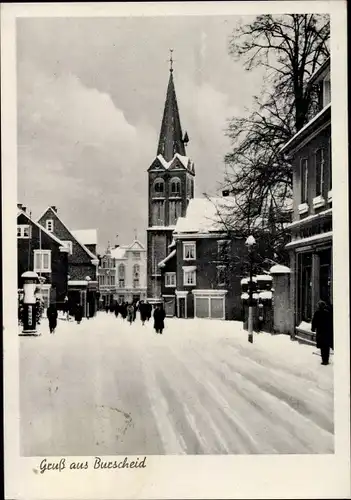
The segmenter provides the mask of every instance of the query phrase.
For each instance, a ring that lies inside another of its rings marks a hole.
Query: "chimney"
[[[49,207],[55,212],[57,213],[57,208],[58,207],[54,206]]]
[[[26,206],[22,205],[22,209],[25,213],[26,211],[27,206],[26,208]]]
[[[21,203],[17,203],[17,208],[21,210],[22,210],[23,205]]]
[[[222,196],[224,197],[228,197],[230,194],[229,190],[227,189],[222,191]]]
[[[114,249],[115,247],[115,249],[119,247],[119,244],[115,244]]]

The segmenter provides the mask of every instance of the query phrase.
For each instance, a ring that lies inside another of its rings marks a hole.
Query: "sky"
[[[169,48],[173,49],[174,80],[183,131],[187,130],[190,140],[186,153],[196,163],[195,196],[217,193],[223,180],[224,156],[230,149],[230,142],[225,133],[229,118],[242,115],[252,104],[253,95],[258,93],[262,77],[260,72],[245,72],[242,61],[236,62],[228,53],[228,43],[233,29],[246,19],[238,16],[141,17],[94,18],[17,18],[18,202],[24,203],[36,218],[50,205],[57,206],[59,215],[71,230],[97,228],[99,252],[104,251],[108,243],[130,244],[136,235],[141,242],[146,243],[147,213],[147,170],[155,158],[169,75]]]

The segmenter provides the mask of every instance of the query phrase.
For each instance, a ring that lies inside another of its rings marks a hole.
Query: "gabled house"
[[[33,220],[23,205],[18,204],[17,219],[17,247],[18,269],[18,288],[22,290],[23,284],[21,276],[24,272],[29,270],[37,273],[39,277],[40,283],[39,287],[45,308],[52,302],[60,304],[64,299],[67,294],[68,280],[68,248],[58,237],[37,222]]]
[[[319,108],[317,112],[303,128],[296,133],[282,149],[282,153],[291,161],[293,172],[293,198],[294,202],[293,221],[290,225],[291,241],[285,246],[289,250],[291,275],[290,283],[291,301],[294,312],[291,328],[296,338],[311,342],[315,342],[315,335],[311,330],[311,319],[320,299],[332,303],[333,268],[332,263],[332,173],[331,134],[331,98],[330,75],[330,62],[328,58],[311,78],[309,85],[314,87],[317,91]]]
[[[68,247],[68,272],[69,276],[68,283],[68,292],[67,294],[69,302],[73,308],[76,303],[80,303],[83,307],[84,315],[89,317],[94,315],[97,309],[98,289],[97,272],[99,261],[96,255],[83,243],[78,239],[62,220],[59,216],[56,206],[49,206],[38,221],[47,231],[61,240]]]
[[[115,273],[116,293],[114,299],[119,303],[124,302],[135,302],[146,299],[146,290],[147,286],[146,281],[147,265],[146,250],[143,244],[136,239],[130,245],[118,246],[111,250],[111,257],[115,264]]]
[[[232,196],[222,198],[197,198],[191,199],[185,216],[178,219],[173,235],[173,241],[169,247],[167,257],[158,263],[162,276],[162,294],[164,301],[166,314],[170,316],[174,315],[185,318],[242,319],[241,286],[241,280],[245,274],[244,264],[247,252],[244,239],[227,230],[223,221],[235,201]]]

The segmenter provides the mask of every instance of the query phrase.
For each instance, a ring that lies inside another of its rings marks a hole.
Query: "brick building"
[[[169,247],[169,255],[158,264],[162,275],[162,294],[164,301],[166,314],[170,316],[175,315],[186,318],[196,317],[200,318],[231,319],[241,320],[243,311],[241,299],[241,280],[245,273],[244,265],[247,252],[243,238],[237,237],[232,233],[227,231],[223,222],[235,201],[233,197],[221,198],[195,198],[190,201],[186,216],[178,219],[173,235],[173,241]]]
[[[296,337],[314,342],[315,336],[311,331],[311,320],[319,299],[332,303],[332,179],[331,132],[331,99],[330,76],[330,60],[328,59],[311,78],[309,85],[315,87],[318,93],[319,111],[302,129],[297,132],[283,148],[282,152],[290,159],[293,169],[293,192],[294,204],[293,221],[290,225],[291,235],[291,242],[286,246],[290,254],[291,279],[290,280],[291,302],[294,312],[291,325]]]
[[[158,263],[167,257],[168,248],[172,241],[172,234],[178,218],[184,216],[190,199],[194,197],[194,183],[195,171],[193,162],[187,157],[185,148],[188,141],[187,132],[183,136],[180,120],[178,107],[173,78],[173,71],[171,67],[157,153],[156,157],[148,170],[148,218],[147,241],[147,297],[150,302],[156,302],[161,300],[161,275]]]
[[[32,220],[25,207],[18,203],[17,222],[18,289],[23,289],[22,274],[26,271],[31,270],[37,273],[41,281],[40,288],[40,293],[43,299],[46,308],[50,302],[62,302],[67,294],[68,268],[68,248],[64,243],[52,233],[38,223]]]
[[[77,237],[78,233],[71,231],[61,219],[55,206],[50,206],[43,214],[38,221],[47,231],[61,240],[69,248],[68,257],[68,290],[67,295],[71,304],[79,303],[83,306],[84,316],[93,316],[97,310],[98,290],[97,271],[99,262],[97,256],[82,243]],[[89,242],[93,245],[93,241]]]

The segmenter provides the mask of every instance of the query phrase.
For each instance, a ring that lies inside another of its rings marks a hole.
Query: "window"
[[[316,196],[323,196],[324,174],[325,158],[324,151],[323,149],[318,149],[316,152],[315,156],[316,162]]]
[[[17,238],[29,239],[31,237],[31,233],[30,226],[28,225],[17,225]]]
[[[301,180],[301,203],[307,203],[308,199],[308,160],[309,159],[305,158],[301,160],[301,170],[300,174]]]
[[[329,139],[329,152],[328,150],[329,156],[328,160],[329,162],[329,191],[333,190],[332,189],[332,154],[331,139]]]
[[[141,254],[140,252],[133,252],[133,260],[140,260]]]
[[[218,240],[217,245],[217,254],[218,260],[220,260],[224,261],[228,260],[230,252],[230,240]]]
[[[171,225],[175,225],[177,221],[178,218],[181,217],[182,206],[181,201],[178,201],[172,200],[170,201],[169,202],[169,224]]]
[[[51,250],[34,250],[34,271],[37,272],[51,272]]]
[[[165,225],[164,224],[164,202],[162,201],[154,201],[152,205],[152,225],[161,226]]]
[[[181,183],[179,178],[175,177],[176,178],[171,179],[170,184],[170,196],[180,196],[181,192]]]
[[[312,253],[302,253],[298,255],[298,298],[300,321],[310,322],[312,317]]]
[[[176,273],[174,272],[167,272],[169,273],[165,273],[165,286],[168,287],[176,287]]]
[[[61,241],[65,244],[63,245],[66,246],[69,250],[69,254],[72,255],[72,241],[64,240]]]
[[[47,231],[52,232],[53,232],[54,228],[54,221],[52,219],[48,219],[46,222],[46,227]]]
[[[184,241],[183,246],[183,259],[186,260],[193,260],[196,258],[195,255],[195,250],[196,246],[195,242],[189,242],[185,243]]]
[[[99,276],[100,280],[100,285],[105,285],[105,280],[106,276],[105,275],[101,275]]]
[[[133,267],[133,276],[134,278],[139,277],[140,270],[140,266],[137,264],[136,263]]]
[[[183,268],[184,276],[183,275],[184,281],[184,286],[189,285],[196,286],[196,269],[190,268],[192,269],[189,269]]]
[[[118,270],[119,282],[119,286],[120,288],[124,288],[125,284],[125,266],[124,264],[120,264]]]
[[[226,266],[222,265],[221,266],[217,266],[217,283],[220,287],[220,285],[225,285],[226,283]]]
[[[139,280],[138,278],[134,278],[133,281],[133,288],[139,288],[140,284],[139,286]]]
[[[153,187],[153,192],[156,197],[158,196],[163,197],[164,195],[164,180],[160,178],[156,178],[158,179],[155,179]]]

